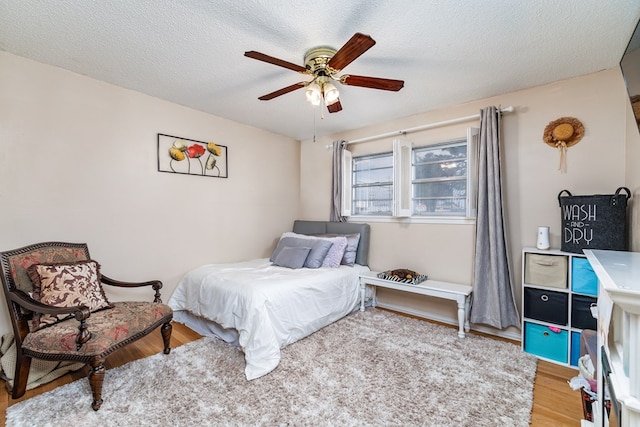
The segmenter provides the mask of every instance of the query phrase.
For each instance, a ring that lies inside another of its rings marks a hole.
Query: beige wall
[[[551,242],[553,247],[560,247],[560,213],[556,196],[566,188],[574,194],[611,193],[632,177],[625,177],[626,93],[620,72],[617,68],[585,76],[405,118],[321,139],[314,143],[305,140],[301,147],[301,215],[310,219],[326,219],[329,208],[331,152],[324,147],[336,139],[355,139],[474,114],[487,105],[515,106],[516,112],[503,115],[504,161],[504,187],[517,302],[520,306],[521,250],[523,246],[535,246],[537,226],[545,225],[551,226]],[[370,267],[375,270],[402,267],[410,268],[426,273],[433,279],[466,283],[471,283],[474,246],[474,226],[459,224],[426,224],[372,223]],[[581,142],[568,150],[567,173],[558,172],[559,153],[542,142],[543,131],[548,122],[563,116],[574,116],[585,125],[585,136]],[[382,292],[381,300],[385,303],[404,307],[408,312],[429,313],[432,317],[447,321],[456,321],[453,304],[432,299],[409,297],[389,292]],[[479,125],[476,121],[405,135],[417,145],[464,136],[466,127]],[[391,138],[373,143],[358,144],[349,148],[356,153],[391,147]],[[636,174],[636,189],[640,182]],[[627,165],[633,162],[627,157]]]
[[[639,127],[630,104],[625,99],[623,102],[626,108],[626,118],[627,122],[626,135],[626,148],[625,181],[626,185],[631,191],[633,195],[631,202],[630,221],[631,234],[630,249],[634,251],[640,251],[640,167],[638,167],[638,161],[640,158],[640,134],[638,130]],[[625,67],[626,79],[628,83],[634,85],[629,87],[629,93],[632,95],[640,95],[640,49],[636,49],[632,54],[625,56],[625,62],[629,67]]]
[[[625,155],[625,185],[632,191],[632,198],[630,204],[629,216],[630,238],[630,251],[640,252],[640,167],[637,166],[640,159],[640,134],[638,131],[638,125],[633,114],[630,104],[626,102],[627,121]]]
[[[12,249],[40,241],[57,240],[88,243],[92,257],[101,263],[105,274],[121,280],[161,279],[165,285],[163,294],[167,300],[182,275],[189,269],[205,263],[231,261],[268,256],[279,233],[290,229],[299,207],[299,142],[287,138],[216,117],[6,53],[0,52],[0,222],[0,250]],[[228,147],[229,179],[223,179],[169,174],[157,172],[157,132],[198,140],[213,141]],[[0,306],[0,334],[10,329],[4,301]],[[123,295],[110,293],[114,300],[122,299]]]

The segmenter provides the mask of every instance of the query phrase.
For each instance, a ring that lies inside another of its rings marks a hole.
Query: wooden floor
[[[583,412],[580,392],[572,390],[567,383],[572,378],[577,375],[577,370],[561,366],[544,361],[538,361],[538,365],[534,389],[534,396],[531,421],[530,425],[535,427],[542,426],[552,426],[556,427],[567,426],[580,426],[580,421],[583,417]]]
[[[566,381],[576,375],[575,370],[539,360],[534,389],[534,400],[533,404],[531,426],[552,426],[556,427],[567,426],[579,426],[582,415],[582,407],[579,393],[570,389]],[[130,361],[156,354],[162,351],[162,340],[158,331],[120,350],[109,357],[105,364],[107,369],[114,368]],[[20,399],[12,400],[6,391],[4,387],[0,387],[0,407],[2,426],[6,421],[6,410],[8,406],[85,376],[85,372],[81,370],[74,373],[68,374],[50,383],[29,391]],[[172,338],[172,348],[200,338],[200,335],[181,324],[174,323]],[[91,396],[86,396],[87,405],[91,404]],[[105,380],[108,381],[108,371]],[[102,397],[108,400],[108,395]]]

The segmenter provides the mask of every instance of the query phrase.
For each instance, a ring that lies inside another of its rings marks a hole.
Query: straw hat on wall
[[[584,126],[578,119],[571,117],[562,117],[551,122],[546,126],[543,135],[543,140],[549,145],[555,148],[564,143],[566,147],[570,147],[578,143],[582,138],[584,134]]]
[[[545,128],[543,134],[543,141],[550,146],[559,149],[560,153],[560,160],[558,169],[562,172],[566,172],[566,154],[567,148],[577,144],[582,138],[584,134],[584,126],[578,119],[571,117],[562,117],[549,123]]]

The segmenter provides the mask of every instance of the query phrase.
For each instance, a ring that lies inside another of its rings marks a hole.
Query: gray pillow
[[[324,260],[332,245],[330,241],[315,239],[312,240],[308,239],[293,237],[282,237],[278,243],[273,253],[270,258],[270,262],[274,262],[281,250],[285,247],[304,247],[311,248],[305,262],[304,267],[311,268],[317,268],[321,267]]]
[[[298,269],[303,267],[309,253],[311,249],[310,247],[293,247],[287,246],[283,247],[276,257],[274,261],[275,265],[289,268],[294,269]]]

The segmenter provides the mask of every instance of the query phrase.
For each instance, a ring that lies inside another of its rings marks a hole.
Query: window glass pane
[[[437,197],[466,197],[466,180],[451,180],[449,181],[428,182],[422,183],[414,184],[413,189],[414,191],[413,196],[414,198]]]
[[[391,215],[393,202],[393,161],[392,152],[372,155],[362,156],[355,158],[353,162],[352,197],[352,215]]]
[[[352,213],[355,215],[392,215],[391,202],[389,201],[354,201],[352,209]]]
[[[358,187],[354,187],[352,212],[359,215],[390,215],[392,211],[393,189],[392,185],[388,184],[386,185],[382,185]]]
[[[413,152],[413,158],[412,213],[416,216],[466,216],[467,178],[467,152],[466,141],[455,142],[434,146],[416,148]]]
[[[418,148],[414,149],[414,163],[439,162],[449,161],[459,159],[466,159],[467,152],[466,147],[466,143],[462,142],[447,144],[446,146],[426,147]]]
[[[355,171],[353,177],[353,185],[358,186],[363,185],[367,185],[383,183],[391,183],[393,179],[393,171],[392,167],[388,167],[390,168]]]
[[[353,185],[355,186],[376,184],[383,183],[392,183],[393,177],[393,162],[392,153],[386,153],[359,157],[354,159],[354,164]]]
[[[392,200],[393,192],[392,185],[383,185],[379,186],[375,186],[359,187],[354,188],[354,199],[359,200],[364,200],[368,201],[377,200],[385,200],[389,201]]]
[[[413,215],[418,216],[457,216],[464,215],[466,211],[466,198],[449,198],[447,199],[419,199],[421,200],[414,199],[413,204]]]
[[[354,171],[373,169],[382,168],[392,168],[393,164],[392,160],[392,153],[384,153],[370,156],[363,156],[354,158]]]
[[[431,163],[414,164],[414,179],[442,178],[447,177],[465,177],[467,173],[467,163],[465,158],[461,160]]]

